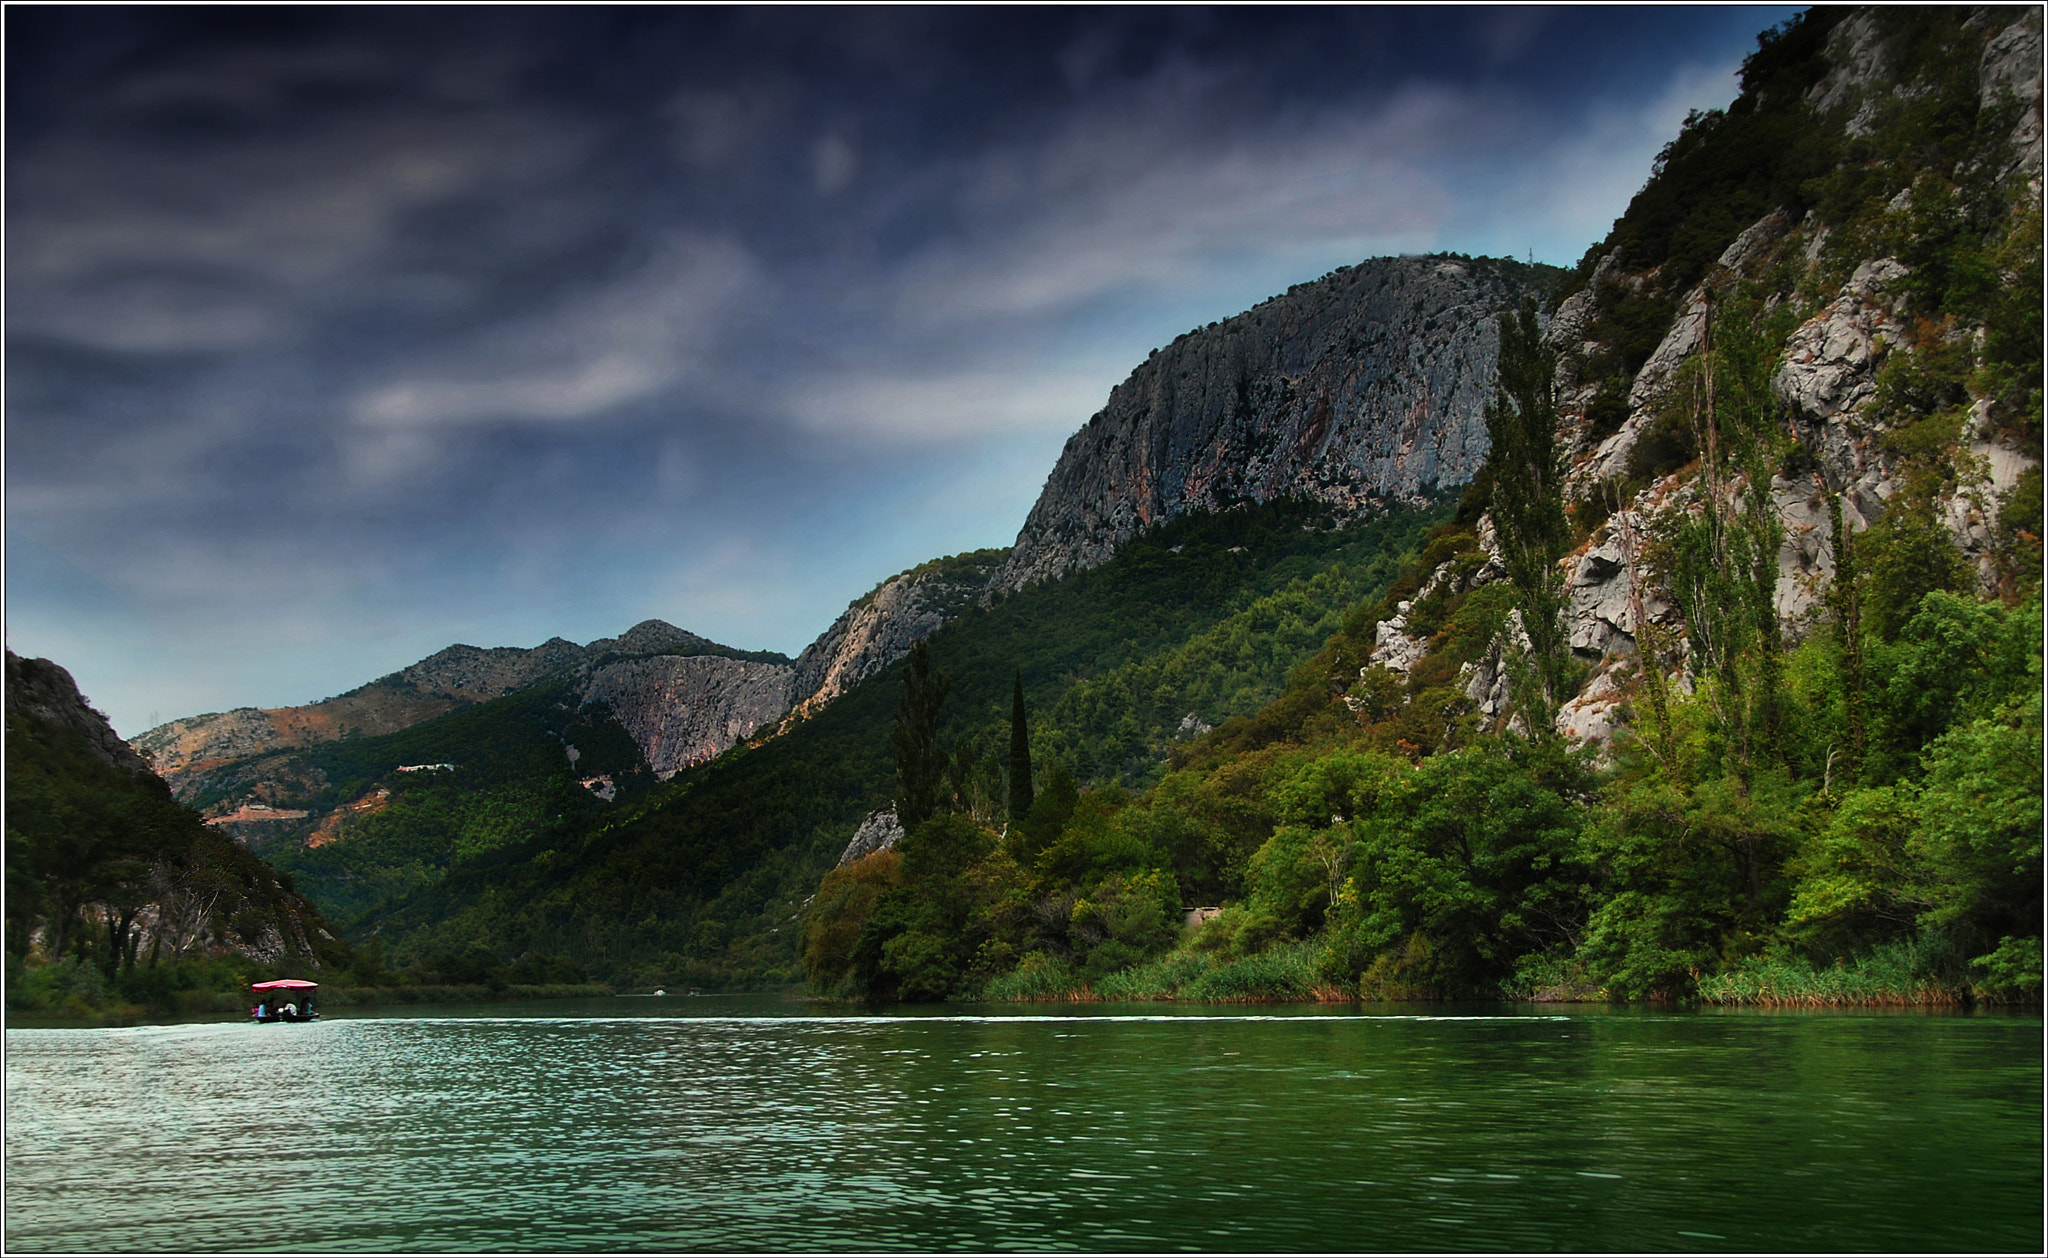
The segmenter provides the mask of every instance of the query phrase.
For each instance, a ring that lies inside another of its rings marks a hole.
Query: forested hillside
[[[591,810],[581,799],[515,843],[449,860],[444,833],[430,823],[413,840],[435,876],[350,922],[354,936],[381,935],[394,961],[451,981],[528,956],[565,957],[612,981],[723,986],[802,979],[799,946],[804,906],[867,812],[888,805],[894,791],[890,731],[902,690],[900,669],[873,676],[791,731],[680,774],[642,798]],[[1345,526],[1320,507],[1281,504],[1185,519],[1148,534],[1107,565],[970,610],[925,639],[931,657],[957,681],[944,711],[947,797],[968,815],[994,822],[1006,806],[1009,716],[1017,677],[1040,718],[1032,727],[1036,762],[1085,781],[1145,783],[1158,776],[1187,716],[1210,725],[1252,712],[1285,687],[1290,671],[1328,636],[1342,608],[1384,585],[1441,511],[1403,511]],[[292,868],[396,867],[405,858],[394,846],[367,851],[347,840],[287,860]],[[1118,692],[1144,678],[1147,704],[1137,709],[1088,699]]]
[[[205,999],[283,966],[321,967],[349,964],[351,949],[330,932],[320,912],[283,877],[173,801],[168,790],[80,697],[68,673],[46,660],[25,660],[7,653],[6,955],[9,1009],[83,1015],[114,1005],[178,1007],[182,993]]]

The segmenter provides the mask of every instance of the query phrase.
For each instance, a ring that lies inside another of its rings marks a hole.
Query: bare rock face
[[[709,655],[663,655],[641,659],[631,659],[601,667],[592,674],[582,696],[583,705],[604,704],[635,741],[648,765],[664,780],[679,770],[712,759],[783,715],[789,704],[794,669],[788,665],[754,662]]]
[[[2043,74],[2043,36],[2041,11],[2035,7],[1987,40],[1979,68],[1980,102],[1983,107],[1994,107],[2008,91],[2022,106],[2012,134],[2014,170],[2027,174],[2038,196],[2043,162],[2042,78]],[[1982,11],[1972,17],[1972,24],[1992,25],[1995,21],[1988,12]]]
[[[1838,296],[1793,333],[1772,384],[1774,392],[1792,408],[1795,433],[1813,453],[1828,483],[1844,494],[1854,527],[1865,528],[1883,515],[1883,502],[1895,488],[1870,426],[1856,422],[1860,412],[1874,396],[1883,346],[1899,344],[1905,337],[1902,300],[1887,293],[1910,272],[1894,259],[1875,259],[1859,265]]]
[[[838,862],[838,866],[842,867],[875,853],[892,849],[905,833],[893,807],[870,813],[861,823]]]
[[[9,650],[6,654],[5,705],[9,713],[78,733],[92,755],[112,766],[137,775],[149,775],[152,770],[144,758],[116,734],[104,715],[88,705],[68,670],[45,658],[23,659]]]
[[[1372,260],[1303,285],[1233,318],[1181,337],[1137,368],[1066,447],[990,591],[1005,592],[1104,562],[1137,533],[1189,512],[1295,496],[1362,513],[1471,479],[1489,449],[1482,412],[1493,389],[1500,314],[1538,292],[1544,273],[1507,261],[1437,256]]]
[[[794,670],[792,718],[804,719],[847,690],[907,655],[912,645],[973,604],[986,589],[1005,552],[989,550],[938,560],[892,577],[849,607],[834,624],[799,655]]]

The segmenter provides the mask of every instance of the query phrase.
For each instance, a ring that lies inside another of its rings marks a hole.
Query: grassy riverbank
[[[981,998],[994,1003],[1165,1001],[1200,1003],[1332,1003],[1431,1000],[1434,994],[1386,983],[1369,972],[1353,984],[1338,984],[1327,978],[1328,952],[1319,939],[1286,943],[1254,955],[1227,960],[1185,945],[1151,962],[1093,979],[1048,957],[1034,956],[1017,970],[988,981]],[[2040,1005],[2040,989],[1999,983],[1995,974],[1971,981],[1969,960],[1917,942],[1902,942],[1822,968],[1798,959],[1748,959],[1722,973],[1697,975],[1692,992],[1659,994],[1650,999],[1714,1005],[1798,1008],[1887,1007],[1960,1007],[1972,1005]],[[1569,963],[1527,966],[1501,994],[1502,999],[1540,1003],[1625,1003]]]

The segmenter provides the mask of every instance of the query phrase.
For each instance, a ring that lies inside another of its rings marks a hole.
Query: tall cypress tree
[[[938,812],[948,759],[938,740],[940,710],[950,688],[950,679],[933,671],[928,648],[922,640],[913,645],[905,671],[906,690],[892,734],[898,773],[898,792],[895,803],[898,819],[906,831],[912,830]]]
[[[1020,669],[1014,678],[1009,781],[1009,815],[1012,822],[1022,821],[1030,811],[1034,798],[1025,703]]]
[[[1485,409],[1492,487],[1491,512],[1509,581],[1514,587],[1529,648],[1515,698],[1531,735],[1542,741],[1553,737],[1557,710],[1569,697],[1571,666],[1564,582],[1556,564],[1568,548],[1569,524],[1563,508],[1563,462],[1556,440],[1556,416],[1552,394],[1556,356],[1544,343],[1534,300],[1500,318],[1498,377],[1494,401]]]

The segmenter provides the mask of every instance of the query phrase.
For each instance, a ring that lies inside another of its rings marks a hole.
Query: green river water
[[[1775,1013],[1532,1006],[1450,1007],[956,1006],[872,1013],[759,997],[633,998],[416,1012],[342,1010],[314,1025],[198,1023],[105,1030],[6,1030],[5,1248],[22,1251],[1133,1251],[2042,1251],[2042,1020],[2038,1013]]]

